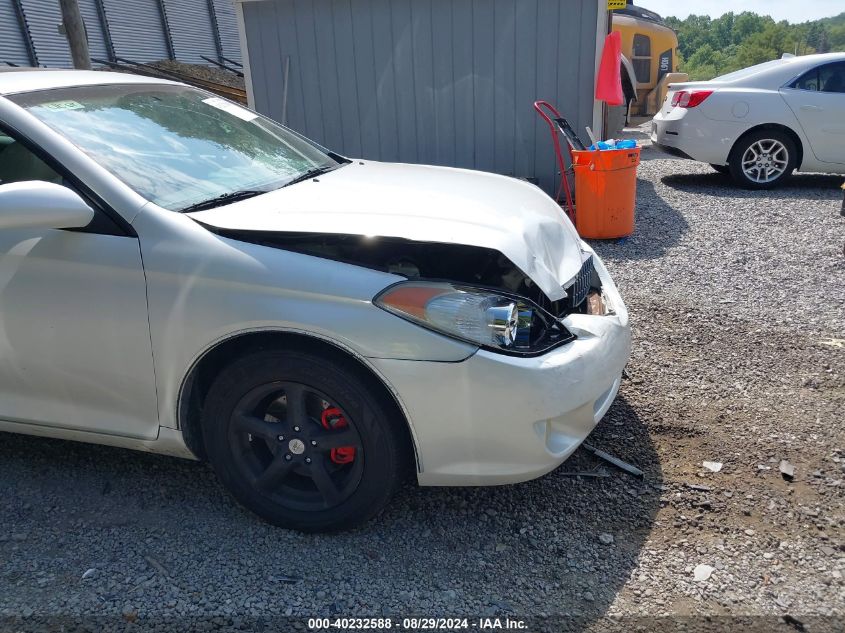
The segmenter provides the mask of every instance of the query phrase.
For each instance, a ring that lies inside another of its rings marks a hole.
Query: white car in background
[[[653,119],[651,137],[654,143],[666,152],[710,164],[718,171],[730,174],[739,185],[755,189],[771,188],[785,181],[794,170],[844,174],[845,170],[845,52],[785,58],[768,62],[706,81],[672,84],[662,109]]]

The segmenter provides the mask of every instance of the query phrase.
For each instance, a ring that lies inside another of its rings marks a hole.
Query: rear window
[[[787,64],[787,60],[778,59],[763,63],[740,70],[714,78],[713,81],[722,82],[730,82],[740,80],[757,74]]]

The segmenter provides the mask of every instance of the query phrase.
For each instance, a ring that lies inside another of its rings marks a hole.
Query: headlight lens
[[[446,283],[404,282],[391,287],[375,298],[374,303],[383,309],[435,331],[494,350],[518,354],[538,353],[573,338],[561,325],[531,302],[522,298],[498,294],[494,291],[458,286]]]

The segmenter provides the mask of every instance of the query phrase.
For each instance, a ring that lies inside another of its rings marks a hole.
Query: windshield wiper
[[[317,168],[312,168],[283,185],[284,188],[298,183],[324,174],[343,166],[343,163],[338,165],[321,167]]]
[[[254,190],[246,189],[223,194],[216,197],[195,203],[180,210],[183,213],[187,213],[214,208],[226,204],[254,197],[268,192],[271,190]],[[312,168],[281,186],[286,187],[332,171],[345,165],[342,163],[337,165]]]
[[[181,213],[186,213],[209,209],[224,205],[230,203],[254,197],[269,192],[266,190],[239,190],[220,195],[209,199],[192,204],[180,210]]]

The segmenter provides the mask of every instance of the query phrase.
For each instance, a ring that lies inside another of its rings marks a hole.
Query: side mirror
[[[94,217],[94,212],[80,196],[67,187],[42,181],[27,181],[0,185],[0,230],[16,228],[50,228],[57,229],[86,227]]]

